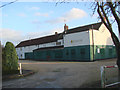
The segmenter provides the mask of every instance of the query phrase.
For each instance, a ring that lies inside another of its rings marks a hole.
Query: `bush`
[[[2,55],[2,66],[3,74],[7,74],[15,72],[17,72],[18,68],[18,58],[15,47],[14,46],[11,42],[7,42],[5,46],[5,48],[3,48]]]

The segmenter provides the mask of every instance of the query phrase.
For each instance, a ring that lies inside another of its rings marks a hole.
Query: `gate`
[[[111,86],[120,84],[120,82],[118,81],[118,72],[116,72],[116,71],[118,71],[118,68],[117,65],[114,65],[114,66],[101,66],[101,86],[102,88],[110,87]],[[109,77],[111,74],[110,74],[111,73],[113,74],[113,76],[115,76],[114,74],[116,74],[117,75],[117,78],[114,77],[114,80],[111,79],[109,78],[112,78],[112,77]],[[113,69],[113,71],[115,71],[115,72],[111,72],[112,70],[109,69]],[[107,69],[108,69],[109,73],[107,73]],[[112,80],[112,82],[109,81],[109,80]],[[106,74],[108,74],[108,78]],[[116,71],[115,70],[116,69]],[[116,73],[115,72],[116,72]]]

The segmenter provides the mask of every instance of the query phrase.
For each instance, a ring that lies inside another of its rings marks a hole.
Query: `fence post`
[[[22,75],[22,72],[21,63],[19,64],[20,68],[20,75]]]
[[[104,88],[105,88],[105,80],[104,82],[105,78],[105,75],[104,66],[101,66],[101,87]]]

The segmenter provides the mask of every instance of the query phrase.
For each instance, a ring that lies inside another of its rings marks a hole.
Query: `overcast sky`
[[[0,29],[0,33],[2,40],[2,44],[5,44],[6,41],[10,41],[14,43],[14,45],[16,45],[22,41],[25,40],[36,38],[40,37],[54,34],[57,30],[57,32],[62,32],[65,23],[70,27],[68,28],[72,28],[76,27],[90,24],[98,22],[97,15],[98,17],[97,12],[94,16],[90,16],[92,15],[92,11],[90,6],[91,4],[91,2],[81,2],[75,3],[77,2],[65,3],[61,3],[63,4],[58,3],[56,7],[56,2],[15,2],[15,3],[8,5],[0,9],[1,11],[2,9],[2,13],[0,13],[0,16],[2,20],[2,25]],[[9,2],[2,2],[1,6],[7,3]],[[117,31],[114,33],[118,34]],[[116,28],[117,26],[115,25],[114,27]],[[15,0],[10,0],[13,1]]]

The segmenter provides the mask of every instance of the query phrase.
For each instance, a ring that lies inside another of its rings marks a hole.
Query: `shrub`
[[[2,66],[3,74],[7,74],[15,72],[17,72],[18,68],[18,58],[15,47],[14,46],[11,42],[7,42],[5,46],[5,48],[3,48],[2,55]]]

